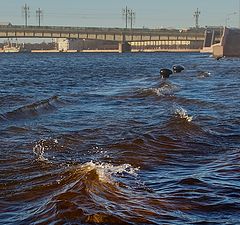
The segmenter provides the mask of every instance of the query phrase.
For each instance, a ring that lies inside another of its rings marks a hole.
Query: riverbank
[[[117,53],[120,51],[117,49],[108,50],[100,49],[95,49],[93,50],[80,50],[82,51],[74,50],[63,51],[55,50],[32,50],[29,52],[34,53],[78,53],[76,52],[81,53],[79,52],[86,53]],[[201,52],[201,49],[134,49],[130,52],[136,53],[141,52],[150,52],[148,53],[157,52],[168,52],[179,53],[177,52],[184,53],[197,53]],[[6,53],[1,49],[0,48],[0,53]]]

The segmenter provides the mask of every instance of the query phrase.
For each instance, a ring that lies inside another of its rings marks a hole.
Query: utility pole
[[[28,19],[30,16],[30,9],[27,5],[26,3],[23,7],[23,14],[25,18],[25,26],[28,26]]]
[[[126,5],[126,8],[122,10],[122,14],[125,18],[125,27],[127,30],[128,24],[128,18],[130,11],[127,7]]]
[[[132,30],[135,18],[135,12],[131,9],[130,9],[126,6],[127,7],[122,10],[122,14],[125,20],[125,26],[126,30],[128,27],[128,23],[130,23],[130,27]]]
[[[133,24],[135,19],[135,12],[132,11],[134,10],[130,10],[129,13],[129,17],[131,30],[133,28]]]
[[[197,30],[199,27],[199,20],[200,12],[197,7],[197,11],[195,11],[193,15],[195,19],[195,26]]]
[[[41,20],[43,16],[43,12],[39,7],[37,11],[36,9],[36,17],[38,21],[38,25],[40,28],[41,24]]]
[[[239,9],[238,13],[239,19],[239,30],[240,28],[240,0],[239,1]]]

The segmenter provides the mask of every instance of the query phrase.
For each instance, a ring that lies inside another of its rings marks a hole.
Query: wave
[[[198,71],[197,73],[197,77],[200,78],[206,78],[210,76],[212,74],[208,71]]]
[[[191,122],[193,118],[193,116],[190,116],[187,111],[188,110],[186,110],[183,108],[179,106],[175,108],[175,114],[176,118],[184,119],[185,120],[189,122]]]
[[[6,128],[1,131],[0,132],[3,134],[24,134],[32,130],[28,127],[22,126],[24,127],[18,126],[13,126],[15,125],[11,126],[10,126]]]
[[[171,99],[174,104],[175,105],[179,105],[183,106],[187,108],[187,107],[191,107],[191,109],[194,105],[194,108],[198,108],[198,111],[206,110],[210,110],[210,109],[214,110],[218,110],[226,106],[223,105],[223,104],[209,100],[203,100],[191,98],[187,98],[180,96],[171,96]],[[207,114],[206,116],[208,116]]]
[[[25,224],[50,224],[55,222],[62,223],[78,224],[82,223],[119,224],[159,224],[165,215],[167,219],[178,220],[171,211],[182,210],[189,207],[196,206],[194,202],[181,202],[187,198],[189,192],[193,190],[196,192],[196,201],[201,197],[203,188],[210,188],[204,179],[194,176],[177,176],[171,181],[173,185],[177,185],[177,190],[172,193],[172,196],[160,195],[156,190],[154,183],[160,184],[164,187],[166,180],[163,175],[160,180],[161,173],[157,169],[159,165],[164,166],[163,162],[168,160],[167,165],[173,162],[175,166],[187,167],[190,164],[185,162],[187,155],[183,148],[186,147],[177,137],[159,135],[156,137],[150,134],[146,134],[141,137],[122,141],[114,146],[109,146],[112,150],[115,148],[115,158],[111,158],[109,162],[93,161],[89,161],[76,164],[62,163],[58,163],[57,159],[51,163],[47,153],[47,150],[59,150],[62,141],[57,138],[43,139],[36,142],[33,148],[33,152],[37,159],[30,163],[23,163],[27,165],[22,170],[22,176],[4,188],[9,188],[9,195],[5,198],[10,201],[18,201],[25,206],[22,212],[26,211],[29,204],[30,208],[24,218],[19,208],[19,214],[14,217],[16,223]],[[144,175],[146,168],[144,164],[148,166],[152,174],[152,180],[146,186],[141,180]],[[193,124],[181,118],[180,120],[185,124]],[[67,138],[76,139],[77,137],[67,135]],[[194,153],[191,157],[191,162],[198,159],[193,158]],[[17,186],[21,181],[21,189]],[[173,115],[174,119],[179,119]],[[177,198],[182,195],[182,199]],[[191,152],[194,147],[192,144]],[[199,203],[200,206],[205,203]],[[7,203],[5,207],[9,207]],[[162,127],[158,129],[161,131]],[[199,191],[199,198],[197,195]]]
[[[52,141],[52,139],[46,140],[43,139],[43,140],[38,141],[33,148],[33,153],[35,154],[36,158],[36,160],[41,161],[48,161],[48,159],[44,156],[45,150],[53,149],[54,148],[58,147],[57,144],[58,144],[58,140],[57,139],[53,139]]]
[[[179,91],[180,87],[177,85],[170,82],[167,82],[165,81],[161,83],[159,87],[152,88],[142,89],[138,91],[137,92],[135,96],[136,97],[143,97],[160,96],[170,96],[174,95],[175,92]]]
[[[136,214],[135,215],[129,215],[128,211],[125,207],[128,205],[129,209],[140,208],[139,203],[134,198],[134,192],[121,180],[125,179],[134,181],[137,176],[138,168],[134,168],[129,164],[114,165],[109,163],[103,163],[91,161],[80,165],[62,168],[58,174],[53,174],[47,177],[45,175],[37,176],[28,182],[35,183],[35,187],[22,194],[17,198],[24,198],[31,197],[31,201],[37,201],[38,198],[45,198],[44,205],[40,204],[38,210],[34,210],[31,215],[21,221],[26,224],[38,222],[40,217],[47,225],[53,221],[61,221],[60,223],[67,221],[72,221],[72,223],[113,223],[124,224],[132,218],[134,217],[140,221],[145,218]],[[132,202],[127,205],[131,198]],[[45,183],[41,183],[44,179]],[[143,205],[142,210],[145,209]]]
[[[56,104],[59,103],[60,103],[58,96],[53,96],[53,97],[43,100],[35,102],[29,105],[24,106],[12,111],[2,114],[0,114],[0,121],[12,120],[19,119],[23,119],[31,117],[35,117],[42,114],[56,110],[57,108]]]
[[[20,102],[24,103],[25,101],[24,97],[22,95],[12,94],[8,94],[10,95],[6,95],[0,96],[0,105],[1,107],[5,106],[9,106],[7,107],[11,106],[15,105],[15,104]]]
[[[208,184],[204,182],[199,179],[192,177],[187,177],[189,178],[184,178],[179,181],[178,184],[183,185],[190,185],[194,186],[192,185],[201,186],[206,185]]]

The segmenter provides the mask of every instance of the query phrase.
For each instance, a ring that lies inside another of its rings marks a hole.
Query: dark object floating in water
[[[209,77],[211,73],[207,71],[199,71],[197,76],[201,78]]]
[[[184,70],[184,67],[180,65],[174,65],[173,68],[173,72],[175,73],[179,73]]]
[[[222,58],[223,58],[223,56],[219,56],[214,59],[219,60]]]
[[[160,75],[163,77],[161,78],[169,78],[169,77],[173,72],[169,69],[163,68],[165,69],[161,69],[160,71]]]

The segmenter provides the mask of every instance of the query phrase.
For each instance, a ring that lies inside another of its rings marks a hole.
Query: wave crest
[[[37,162],[38,161],[47,161],[49,162],[47,158],[46,157],[45,155],[44,157],[45,150],[56,148],[58,147],[58,140],[56,139],[43,140],[45,139],[38,141],[33,148],[33,153],[35,154]]]
[[[94,163],[93,160],[82,165],[81,168],[82,169],[86,172],[88,172],[94,170],[95,170],[97,175],[98,175],[99,180],[105,182],[110,182],[110,184],[113,180],[112,177],[113,175],[122,174],[124,173],[125,174],[136,176],[137,174],[138,168],[135,168],[133,167],[129,164],[124,164],[117,166],[115,166],[109,163]]]
[[[24,106],[12,111],[2,114],[0,114],[0,121],[19,119],[21,119],[38,116],[38,115],[46,113],[52,111],[56,110],[57,106],[56,107],[56,103],[60,102],[58,96],[53,96],[53,97],[43,100],[35,102],[29,105]]]
[[[191,122],[193,120],[193,116],[189,115],[187,111],[188,110],[183,109],[185,108],[180,107],[176,107],[175,110],[175,115],[178,119],[179,118],[183,119],[189,122]]]
[[[162,82],[159,87],[151,88],[144,89],[139,91],[138,94],[140,97],[157,96],[170,96],[174,94],[175,92],[179,90],[179,86],[176,85],[170,82]]]

